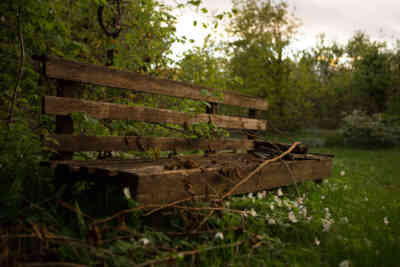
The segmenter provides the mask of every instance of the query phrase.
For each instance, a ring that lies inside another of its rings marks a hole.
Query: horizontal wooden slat
[[[160,150],[161,151],[179,151],[200,149],[217,151],[222,150],[237,149],[250,150],[254,148],[254,141],[243,139],[219,139],[215,140],[178,138],[166,138],[127,136],[123,137],[117,136],[84,136],[62,135],[50,135],[51,139],[56,140],[58,145],[51,141],[47,143],[58,151],[65,152],[94,151],[130,151],[134,150],[145,151],[151,148]]]
[[[72,98],[49,96],[45,96],[43,101],[44,107],[44,112],[48,114],[59,115],[67,115],[73,112],[84,112],[93,117],[98,118],[103,118],[123,120],[131,120],[158,123],[168,123],[184,125],[190,125],[194,123],[211,122],[215,125],[222,128],[242,129],[261,130],[266,130],[266,121],[246,118],[225,116],[221,115],[201,114],[191,114],[169,110],[152,108],[137,106],[131,106],[119,104],[105,103],[93,101],[81,100]]]
[[[193,196],[210,195],[222,195],[228,191],[257,167],[261,163],[260,159],[249,154],[234,154],[224,153],[217,156],[206,157],[196,158],[188,157],[198,164],[195,168],[172,170],[168,170],[167,166],[174,163],[177,159],[162,159],[151,162],[121,161],[117,162],[97,161],[92,164],[84,161],[80,163],[72,162],[59,162],[58,165],[70,167],[73,178],[89,179],[100,182],[118,184],[122,186],[130,186],[137,201],[143,204],[165,204]],[[314,159],[277,162],[269,164],[247,182],[241,185],[234,194],[240,194],[259,191],[292,184],[309,180],[317,180],[331,176],[332,160],[328,157],[313,156]]]
[[[136,200],[141,203],[150,204],[164,204],[190,197],[192,194],[197,195],[204,195],[218,193],[218,195],[222,195],[228,191],[257,167],[259,163],[245,161],[240,163],[236,160],[231,162],[232,165],[224,168],[209,168],[205,169],[199,168],[195,169],[181,170],[147,173],[138,176],[136,194]],[[235,194],[240,194],[259,191],[288,185],[309,180],[317,180],[331,175],[332,160],[328,159],[322,159],[320,160],[305,160],[287,161],[287,164],[279,162],[273,163],[267,166],[254,176],[250,180],[239,187]],[[247,157],[245,153],[242,157]],[[190,187],[190,191],[186,190]]]
[[[54,58],[48,58],[46,61],[46,75],[50,78],[69,80],[98,85],[132,90],[164,95],[205,101],[209,102],[226,104],[243,107],[261,110],[267,110],[268,106],[268,102],[262,99],[243,95],[227,90],[223,90],[223,98],[215,96],[218,90],[199,86],[195,86],[181,82],[155,78],[132,72],[123,71],[112,69],[106,67]]]

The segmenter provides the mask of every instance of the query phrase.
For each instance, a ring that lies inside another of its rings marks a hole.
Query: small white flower
[[[275,219],[271,218],[269,219],[268,220],[268,224],[273,225],[277,224],[276,223]]]
[[[298,204],[302,205],[303,203],[303,198],[298,198],[297,200]]]
[[[262,199],[266,197],[266,191],[262,191],[264,192],[259,192],[257,193],[257,197],[258,199]]]
[[[225,204],[226,207],[229,208],[230,208],[230,204],[232,204],[228,201],[226,201]]]
[[[274,200],[277,204],[280,208],[282,206],[282,202],[279,197],[275,196],[274,195]]]
[[[272,202],[270,205],[270,209],[273,210],[274,210],[274,204]]]
[[[223,240],[224,238],[224,236],[222,232],[217,232],[215,235],[215,239],[218,239]]]
[[[292,211],[288,213],[288,218],[291,222],[295,223],[298,222],[298,221],[294,213]]]
[[[346,190],[348,190],[348,185],[344,185],[343,189]]]
[[[339,267],[349,267],[350,265],[350,261],[349,260],[346,260],[342,261],[339,265]]]
[[[384,224],[387,225],[389,224],[389,221],[387,217],[384,217]]]
[[[257,212],[252,208],[249,213],[250,215],[254,217],[257,216]]]
[[[332,224],[332,221],[331,221],[327,219],[322,219],[323,227],[323,232],[329,232],[330,229]]]
[[[300,208],[299,214],[300,213],[303,217],[307,217],[307,208],[303,206]]]
[[[280,187],[277,191],[278,196],[283,196],[283,193]]]
[[[324,200],[325,198],[324,194],[323,196],[322,194],[321,199]]]
[[[123,189],[123,193],[127,199],[131,199],[131,193],[129,188],[128,187],[124,187]]]
[[[320,242],[318,238],[315,238],[314,242],[318,247],[320,244]]]
[[[340,222],[347,224],[349,221],[347,217],[342,217],[340,220]]]
[[[345,175],[345,171],[343,169],[340,173],[340,176],[344,176]]]
[[[253,193],[249,193],[248,196],[248,198],[253,199],[254,198]]]
[[[146,238],[143,238],[138,241],[143,244],[145,246],[149,244],[150,242],[150,240]]]

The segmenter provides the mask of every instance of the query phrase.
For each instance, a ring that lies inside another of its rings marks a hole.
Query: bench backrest
[[[194,123],[211,122],[218,127],[231,129],[266,130],[266,121],[255,119],[256,110],[267,110],[268,102],[262,99],[243,95],[224,89],[222,98],[217,96],[218,89],[207,88],[170,80],[154,78],[137,73],[117,70],[101,66],[76,62],[57,58],[44,58],[45,75],[50,78],[59,80],[57,96],[43,96],[43,113],[56,115],[56,134],[50,136],[58,142],[57,150],[62,153],[62,159],[72,159],[72,152],[85,151],[121,151],[144,150],[156,147],[160,150],[188,150],[213,148],[213,150],[242,149],[251,150],[254,146],[254,141],[249,139],[223,139],[213,140],[155,137],[123,136],[73,136],[73,122],[70,114],[74,112],[83,112],[92,117],[101,119],[130,120],[152,123],[168,123],[188,126]],[[74,98],[80,87],[81,83],[131,90],[135,92],[141,92],[204,101],[210,103],[207,113],[194,115],[173,110],[91,101]],[[248,108],[250,118],[216,115],[217,104],[224,104]]]

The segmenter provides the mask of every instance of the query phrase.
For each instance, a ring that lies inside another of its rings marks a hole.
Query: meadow
[[[308,182],[277,189],[232,197],[223,203],[223,208],[211,213],[212,203],[197,203],[179,208],[166,209],[153,216],[145,216],[147,211],[136,211],[128,212],[125,220],[117,219],[98,224],[104,218],[88,215],[88,208],[101,205],[96,199],[79,200],[68,204],[53,197],[44,195],[40,201],[32,202],[23,209],[14,210],[15,218],[10,215],[1,232],[2,239],[10,242],[2,249],[4,254],[7,247],[8,259],[0,256],[0,263],[6,266],[13,266],[12,262],[22,261],[29,266],[51,266],[44,263],[54,266],[284,266],[399,266],[398,255],[400,248],[400,148],[353,148],[340,145],[331,145],[323,139],[322,144],[318,140],[311,148],[312,152],[334,154],[332,176],[320,183]],[[118,190],[117,197],[122,204],[134,209],[139,205]],[[295,137],[307,143],[314,138],[304,134]]]

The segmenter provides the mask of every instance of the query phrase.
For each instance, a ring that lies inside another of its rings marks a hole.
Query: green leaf
[[[208,10],[206,8],[202,8],[201,10],[203,14],[204,12],[204,14],[208,13]]]
[[[193,26],[197,26],[197,21],[195,21],[197,20],[193,21]]]

